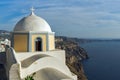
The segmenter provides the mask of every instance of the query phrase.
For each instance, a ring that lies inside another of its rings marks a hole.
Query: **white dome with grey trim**
[[[52,32],[50,27],[48,23],[42,18],[37,16],[32,12],[29,16],[25,17],[19,21],[16,25],[14,29],[14,31],[30,31],[43,32]]]

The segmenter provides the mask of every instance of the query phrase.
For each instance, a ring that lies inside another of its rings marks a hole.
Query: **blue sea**
[[[80,44],[81,46],[82,47],[87,51],[90,58],[87,60],[83,61],[84,70],[86,75],[87,75],[88,79],[89,80],[120,80],[120,42],[110,41],[112,42],[94,42],[90,43]]]

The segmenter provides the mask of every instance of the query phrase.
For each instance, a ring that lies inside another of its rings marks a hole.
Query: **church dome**
[[[52,32],[50,27],[48,23],[42,18],[35,15],[33,11],[29,16],[25,17],[19,21],[16,25],[14,29],[14,31],[30,31],[43,32]]]

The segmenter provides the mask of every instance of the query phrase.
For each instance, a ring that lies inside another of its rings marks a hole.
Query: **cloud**
[[[20,0],[11,0],[13,1],[7,0],[5,0],[0,2],[1,7],[0,8],[2,10],[0,13],[0,23],[1,27],[0,29],[5,29],[12,30],[13,26],[23,17],[28,15],[30,12],[30,7],[33,6],[36,8],[35,12],[37,15],[42,17],[48,21],[48,22],[51,26],[53,31],[55,31],[57,35],[76,36],[74,37],[89,38],[99,37],[101,38],[105,37],[118,38],[120,37],[118,34],[120,34],[120,32],[118,31],[120,28],[120,23],[119,25],[120,19],[120,9],[119,11],[120,5],[119,6],[120,1],[118,0],[77,0],[26,0],[28,1]],[[113,30],[111,33],[110,30]],[[108,35],[109,34],[111,35]]]

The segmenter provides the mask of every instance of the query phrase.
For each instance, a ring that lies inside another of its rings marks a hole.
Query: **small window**
[[[36,38],[35,43],[36,51],[42,51],[42,39],[40,38]]]

